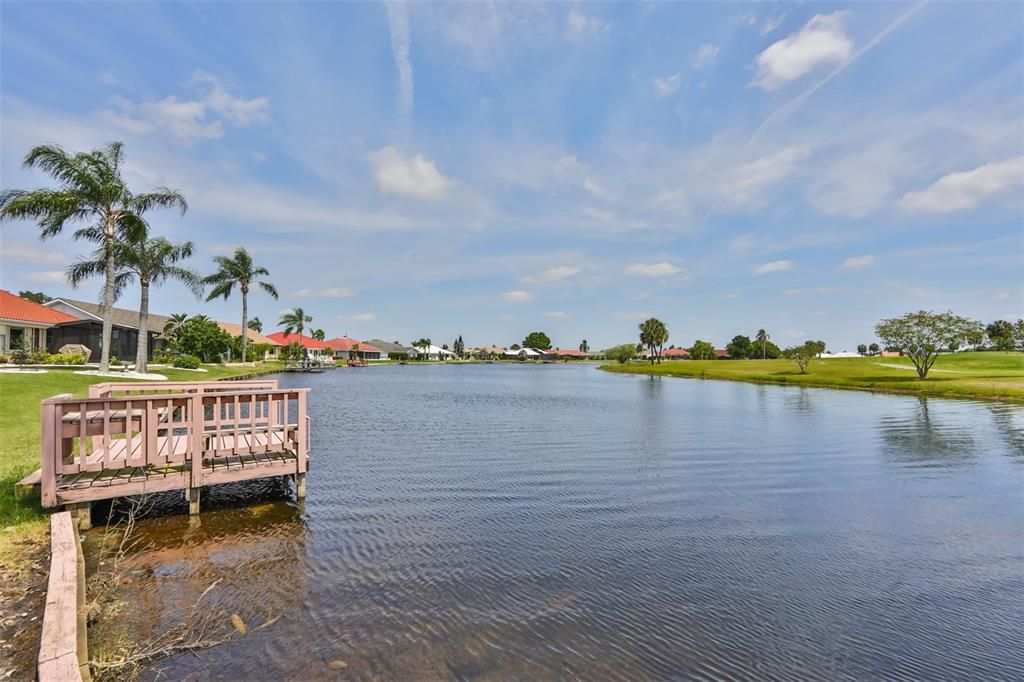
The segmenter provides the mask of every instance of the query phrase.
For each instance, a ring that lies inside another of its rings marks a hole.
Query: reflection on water
[[[195,526],[181,515],[141,523],[154,548],[138,558],[142,579],[130,585],[139,632],[157,632],[213,582],[216,607],[240,614],[249,625],[271,624],[203,654],[160,661],[165,677],[207,679],[569,679],[768,678],[873,679],[880,677],[1006,679],[1024,678],[1024,520],[1021,408],[734,383],[606,375],[589,366],[385,367],[281,379],[286,385],[311,385],[314,446],[307,501],[301,509],[278,487],[278,499],[246,508],[236,501],[252,488],[233,490]]]

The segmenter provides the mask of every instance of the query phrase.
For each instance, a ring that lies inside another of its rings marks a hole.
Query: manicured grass
[[[0,373],[0,531],[0,545],[13,536],[34,532],[45,522],[46,516],[36,500],[27,501],[15,500],[14,487],[17,482],[40,466],[40,402],[44,399],[58,394],[69,393],[77,397],[87,395],[89,386],[96,383],[112,382],[119,379],[79,375],[71,369],[50,370],[45,374],[12,374]],[[169,381],[205,381],[251,374],[277,371],[283,366],[279,363],[265,363],[256,368],[207,366],[205,373],[168,369],[153,369],[152,371],[167,376]]]
[[[990,400],[1024,403],[1024,353],[968,352],[940,356],[926,380],[919,380],[911,362],[903,357],[877,357],[812,360],[806,374],[801,374],[795,363],[784,360],[739,360],[671,361],[652,366],[638,361],[625,365],[602,365],[602,369],[613,372],[812,386]]]

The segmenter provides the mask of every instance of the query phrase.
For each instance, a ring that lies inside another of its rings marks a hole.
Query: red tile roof
[[[282,331],[267,335],[268,338],[277,343],[283,345],[289,345],[294,342],[298,342],[304,347],[310,349],[330,349],[326,343],[314,339],[306,335],[290,334],[286,334]]]
[[[325,342],[330,349],[337,351],[351,351],[354,345],[358,344],[358,352],[384,353],[382,350],[368,343],[356,340],[350,337],[337,337],[328,340]]]
[[[589,357],[589,353],[573,349],[560,349],[562,350],[547,351],[547,353],[553,354],[557,356],[574,357],[580,357],[584,358]]]
[[[715,349],[715,353],[718,358],[722,358],[729,357],[730,354],[729,354],[728,350],[724,349]]]
[[[78,321],[78,318],[22,298],[4,290],[0,290],[0,319],[12,320],[39,324],[52,325]]]
[[[678,358],[686,358],[690,355],[688,351],[684,349],[680,348],[671,348],[662,350],[662,357],[669,358],[677,357]]]

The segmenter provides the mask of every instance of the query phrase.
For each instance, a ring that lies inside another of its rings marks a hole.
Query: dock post
[[[190,516],[194,516],[200,514],[200,494],[201,488],[195,487],[191,487],[187,489],[187,495],[189,502],[189,512]]]
[[[296,493],[297,499],[304,499],[306,496],[306,473],[295,473]]]
[[[75,526],[79,531],[87,531],[92,528],[91,519],[91,502],[82,502],[78,503],[69,503],[64,506],[70,513]]]

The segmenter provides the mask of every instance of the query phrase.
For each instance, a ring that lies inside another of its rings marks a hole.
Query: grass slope
[[[86,396],[90,385],[119,379],[79,375],[70,370],[61,369],[42,374],[0,374],[0,530],[0,562],[4,553],[2,547],[11,536],[36,532],[47,518],[37,501],[20,501],[15,499],[13,493],[16,482],[40,466],[40,403],[43,399],[62,393],[69,393],[75,396]],[[208,366],[206,373],[169,369],[153,370],[166,376],[169,381],[205,381],[251,374],[277,371],[283,366],[279,363],[267,363],[256,369],[249,367],[227,368]]]
[[[668,361],[659,365],[637,362],[624,365],[602,365],[602,369],[612,372],[812,386],[990,400],[1024,403],[1024,353],[968,352],[940,356],[927,379],[920,382],[910,361],[902,357],[841,358],[811,361],[806,374],[800,374],[795,363],[784,360],[744,360]]]

